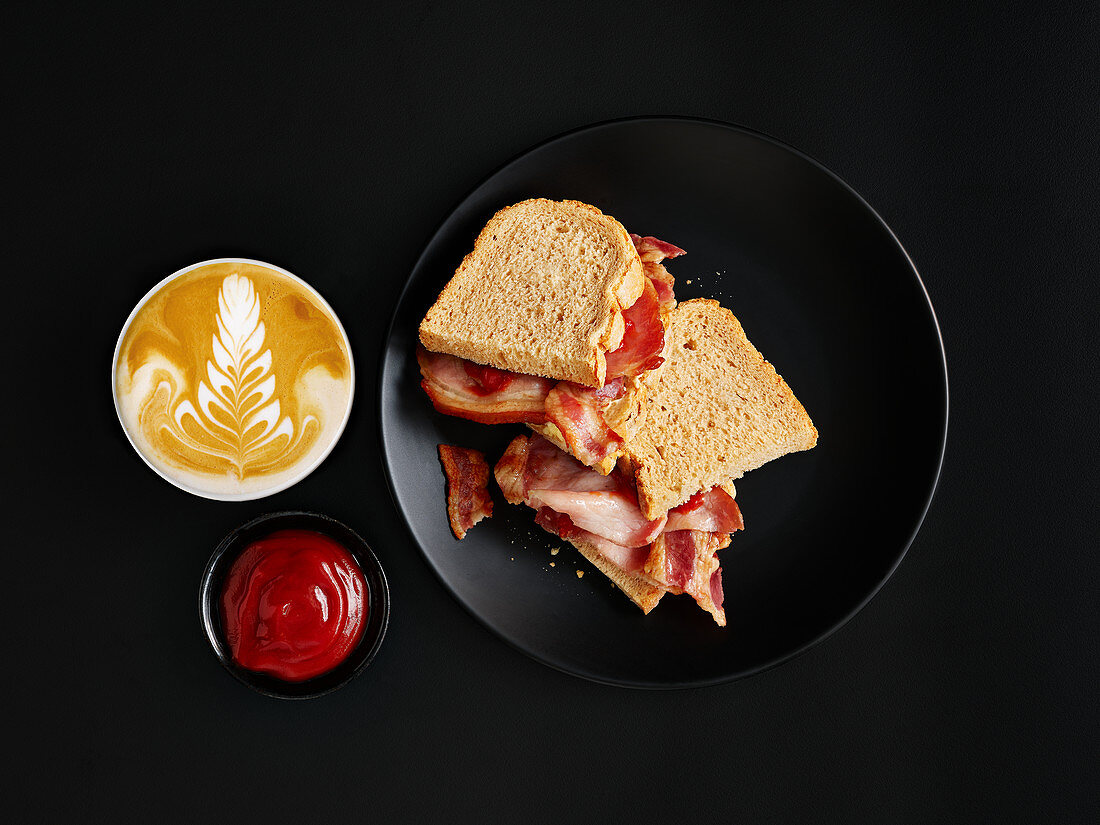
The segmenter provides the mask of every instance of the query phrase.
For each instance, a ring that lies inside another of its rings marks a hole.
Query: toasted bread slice
[[[656,606],[666,592],[662,589],[656,586],[648,579],[640,575],[628,573],[602,556],[593,544],[580,537],[565,539],[576,548],[591,563],[606,576],[633,602],[647,615]]]
[[[627,231],[613,218],[581,202],[532,199],[501,209],[486,225],[473,246],[419,326],[419,338],[425,348],[502,369],[598,387],[603,385],[606,373],[605,352],[618,348],[625,328],[621,310],[632,305],[642,293],[645,278],[642,264]]]
[[[643,422],[624,450],[634,469],[640,506],[646,518],[656,518],[699,491],[722,484],[787,453],[810,449],[817,443],[818,433],[806,411],[784,380],[749,341],[736,317],[714,300],[697,299],[681,303],[672,311],[666,333],[668,345],[664,372],[646,402]]]

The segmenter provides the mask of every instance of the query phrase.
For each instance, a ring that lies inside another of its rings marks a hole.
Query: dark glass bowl
[[[389,588],[383,569],[368,544],[355,532],[335,519],[316,513],[289,511],[263,515],[235,529],[220,542],[207,563],[200,586],[200,612],[203,629],[217,659],[233,676],[256,691],[271,697],[287,699],[307,699],[330,693],[348,682],[369,665],[381,645],[389,621],[390,603]],[[294,529],[315,531],[336,540],[349,551],[362,571],[366,582],[369,613],[362,637],[356,648],[338,665],[324,674],[302,682],[287,682],[266,674],[247,670],[234,663],[222,626],[219,601],[225,578],[235,561],[248,545],[277,530]]]

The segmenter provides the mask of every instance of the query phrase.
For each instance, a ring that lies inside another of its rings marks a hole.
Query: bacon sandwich
[[[636,432],[645,397],[656,382],[663,362],[664,332],[668,314],[675,305],[673,279],[661,261],[684,254],[682,249],[650,237],[631,236],[619,223],[596,208],[579,202],[533,199],[503,209],[491,219],[420,325],[418,358],[425,390],[438,411],[485,423],[524,422],[601,474],[609,473],[623,453],[623,444]]]
[[[495,215],[421,324],[418,354],[423,386],[438,411],[485,423],[523,423],[536,432],[515,437],[493,471],[507,502],[533,507],[537,524],[572,544],[647,614],[666,593],[687,593],[721,625],[725,624],[719,551],[744,526],[732,481],[772,459],[816,445],[817,429],[785,381],[750,343],[735,316],[713,300],[674,301],[673,280],[661,262],[684,251],[657,239],[629,235],[614,219],[580,202],[535,200],[508,207]]]

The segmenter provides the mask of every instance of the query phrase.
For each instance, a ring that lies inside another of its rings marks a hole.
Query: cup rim
[[[164,278],[146,292],[134,307],[124,323],[117,339],[110,365],[111,392],[116,416],[129,444],[146,465],[160,477],[179,489],[196,496],[216,501],[246,501],[267,497],[287,489],[310,475],[331,453],[342,436],[348,422],[354,402],[356,373],[354,358],[347,333],[338,315],[320,293],[311,285],[298,276],[281,267],[261,260],[239,257],[225,257],[205,260],[182,268]],[[265,267],[290,279],[305,289],[328,313],[333,320],[346,348],[349,366],[349,395],[343,416],[329,443],[314,460],[299,473],[276,485],[245,493],[225,494],[204,490],[172,477],[156,465],[138,446],[123,420],[117,391],[116,374],[121,345],[135,317],[154,295],[171,282],[200,267],[223,263],[239,263]]]
[[[234,528],[219,541],[204,568],[199,587],[199,611],[202,630],[213,654],[221,666],[240,682],[261,694],[277,699],[296,700],[316,698],[334,692],[348,683],[370,665],[380,649],[389,624],[391,601],[388,581],[381,564],[368,543],[355,531],[336,519],[321,513],[299,510],[287,510],[263,514]],[[252,540],[250,533],[267,533],[280,529],[309,529],[337,540],[353,557],[363,574],[367,587],[368,618],[360,642],[345,658],[330,670],[311,679],[300,682],[286,682],[269,675],[249,670],[234,663],[221,627],[219,604],[221,586],[230,567]],[[295,525],[272,527],[263,532],[257,529],[280,519]],[[311,683],[317,683],[316,689],[308,689]]]

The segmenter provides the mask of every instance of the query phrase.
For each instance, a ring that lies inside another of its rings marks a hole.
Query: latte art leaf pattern
[[[254,284],[246,277],[233,273],[224,279],[218,298],[216,330],[211,339],[212,358],[206,362],[206,377],[198,382],[194,401],[185,398],[175,406],[170,419],[162,423],[163,434],[192,450],[226,460],[239,480],[277,464],[297,448],[308,428],[318,420],[307,414],[297,427],[288,415],[283,415],[272,368],[272,351],[264,348],[266,330],[261,317],[261,305]]]
[[[291,274],[257,261],[221,258],[179,271],[158,285],[139,303],[124,328],[116,350],[113,388],[118,416],[132,444],[151,467],[168,480],[197,495],[228,500],[246,500],[279,491],[309,472],[328,454],[347,421],[354,385],[350,348],[339,322],[319,294]]]

